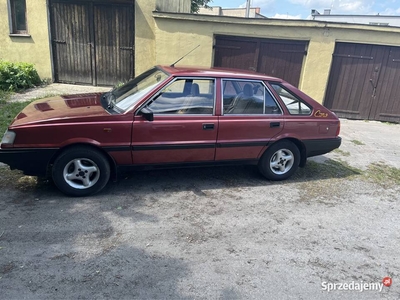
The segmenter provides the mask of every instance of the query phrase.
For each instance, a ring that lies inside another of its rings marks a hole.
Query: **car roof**
[[[283,82],[283,80],[279,78],[268,76],[267,75],[251,71],[242,70],[238,69],[220,68],[189,67],[183,66],[178,67],[174,66],[167,66],[159,65],[158,67],[164,70],[168,73],[173,76],[197,76],[208,77],[206,76],[215,77],[235,78],[246,79],[251,79],[271,81],[279,82]]]

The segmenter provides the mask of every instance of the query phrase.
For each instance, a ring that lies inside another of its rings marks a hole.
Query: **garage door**
[[[332,66],[324,104],[335,112],[341,117],[357,119],[361,119],[376,120],[394,122],[400,122],[400,88],[398,84],[400,77],[400,48],[387,46],[346,43],[337,43],[333,57]]]
[[[126,81],[133,77],[134,67],[134,19],[133,2],[122,0],[114,2],[106,0],[98,1],[83,0],[77,1],[54,0],[51,4],[51,24],[53,55],[53,63],[56,82],[92,84],[97,85],[110,85]]]
[[[219,67],[234,68],[255,71],[276,77],[282,78],[297,87],[299,83],[304,58],[306,54],[306,50],[308,43],[304,41],[278,40],[274,39],[265,39],[225,36],[216,36],[214,59],[214,66]]]

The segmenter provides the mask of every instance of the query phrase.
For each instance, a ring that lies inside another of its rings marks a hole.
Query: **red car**
[[[11,169],[20,169],[27,175],[42,176],[51,176],[57,187],[67,195],[80,196],[92,194],[104,188],[111,176],[115,176],[123,169],[241,163],[257,164],[262,174],[269,180],[282,180],[291,176],[299,166],[304,166],[308,157],[324,154],[340,146],[340,123],[336,115],[284,80],[255,73],[217,69],[185,68],[158,66],[147,71],[124,85],[104,94],[85,94],[54,97],[33,102],[17,115],[3,137],[0,147],[0,161],[9,165]]]

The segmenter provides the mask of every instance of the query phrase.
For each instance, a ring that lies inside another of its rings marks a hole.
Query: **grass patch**
[[[11,122],[20,111],[32,101],[20,102],[8,102],[6,98],[2,98],[1,100],[0,98],[0,132],[1,138],[3,134],[6,130]]]
[[[356,145],[366,145],[364,143],[358,140],[352,140],[350,141]]]
[[[306,167],[298,170],[293,177],[299,183],[300,201],[306,203],[317,202],[331,206],[333,206],[340,201],[342,195],[347,193],[346,185],[348,181],[356,179],[376,184],[386,189],[392,188],[395,186],[400,186],[400,169],[389,166],[383,163],[373,163],[369,165],[365,171],[352,167],[345,162],[340,160],[328,160],[323,163],[319,163],[312,161],[308,161]]]
[[[0,90],[0,104],[5,104],[10,98],[12,94],[11,92],[7,92],[7,91]]]
[[[386,188],[391,187],[395,185],[400,185],[400,169],[393,167],[391,167],[383,163],[373,163],[368,166],[366,171],[364,172],[363,177],[367,180],[374,183]]]
[[[312,161],[308,161],[304,168],[299,168],[294,177],[295,179],[310,180],[319,180],[337,178],[344,178],[359,175],[363,172],[359,169],[352,167],[345,162],[340,160],[333,160],[329,159],[323,163],[319,163]]]
[[[11,189],[16,190],[23,192],[31,192],[32,190],[48,188],[53,185],[48,180],[34,176],[23,175],[22,171],[16,170],[10,170],[8,166],[0,166],[0,190],[3,191],[7,189]]]
[[[337,160],[328,159],[324,163],[319,163],[308,159],[306,166],[303,168],[298,169],[294,176],[299,182],[299,191],[300,201],[308,204],[317,202],[329,206],[335,206],[340,200],[342,195],[347,192],[345,186],[348,181],[361,177],[362,170],[351,166],[346,162],[339,159]]]
[[[383,124],[390,125],[399,125],[399,123],[391,122],[382,122]]]
[[[347,192],[345,185],[347,181],[361,175],[362,171],[356,168],[349,166],[346,162],[333,160],[328,160],[323,163],[319,163],[312,161],[308,161],[305,168],[299,169],[295,177],[302,181],[299,186],[299,191],[300,201],[304,203],[313,203],[317,202],[329,206],[335,206],[338,201],[340,201],[342,195]]]
[[[0,186],[2,190],[6,188],[15,187],[13,188],[18,187],[22,184],[24,186],[33,187],[36,183],[36,177],[26,176],[20,171],[16,170],[11,170],[6,166],[1,166],[0,169],[1,174],[0,179]]]
[[[336,148],[338,149],[334,149],[333,152],[339,154],[343,156],[347,156],[346,157],[350,156],[350,152],[341,150],[342,149]]]

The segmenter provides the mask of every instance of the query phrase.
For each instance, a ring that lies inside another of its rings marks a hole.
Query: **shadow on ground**
[[[273,186],[291,183],[298,183],[323,180],[336,179],[342,179],[363,174],[361,170],[351,167],[347,163],[337,160],[327,159],[322,163],[318,163],[314,161],[308,161],[304,168],[299,168],[296,172],[290,179],[281,182],[267,181],[259,172],[257,166],[240,166],[218,167],[190,168],[143,171],[139,171],[121,175],[118,181],[109,183],[108,185],[100,194],[106,195],[115,194],[128,194],[132,196],[144,193],[168,193],[182,191],[191,191],[200,196],[203,189],[219,189],[240,188],[269,185]],[[1,168],[0,183],[0,189],[11,189],[16,192],[33,194],[39,197],[46,195],[50,195],[61,194],[50,180],[39,179],[31,176],[24,176],[20,171],[11,171],[4,167]]]

